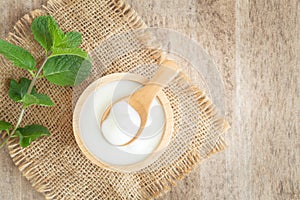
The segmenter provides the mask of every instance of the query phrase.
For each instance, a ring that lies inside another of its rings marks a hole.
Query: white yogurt
[[[104,136],[111,144],[116,145],[122,145],[127,143],[133,139],[139,129],[141,120],[139,115],[134,108],[133,108],[125,101],[121,101],[115,104],[114,104],[107,118],[103,123],[101,129],[102,127],[102,132]],[[137,147],[139,146],[140,151],[143,151],[149,148],[149,144],[153,149],[153,145],[151,143],[147,143],[146,140],[151,140],[152,137],[154,137],[163,129],[164,125],[162,122],[164,122],[164,116],[163,111],[160,105],[152,105],[149,110],[149,113],[146,125],[138,140],[135,145]]]
[[[121,145],[125,144],[133,139],[134,136],[137,132],[139,128],[141,119],[140,120],[139,114],[126,102],[124,100],[113,105],[108,116],[102,124],[101,129],[104,136],[108,141],[109,142],[114,145]]]

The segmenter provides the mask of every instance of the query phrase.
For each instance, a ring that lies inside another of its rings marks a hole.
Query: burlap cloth
[[[90,78],[75,90],[69,87],[61,87],[50,84],[45,80],[39,80],[37,84],[37,90],[51,96],[56,105],[52,108],[38,107],[33,107],[26,112],[22,125],[33,123],[42,124],[50,129],[52,136],[35,141],[30,147],[23,149],[19,148],[18,141],[10,141],[8,145],[10,155],[15,163],[36,190],[44,194],[47,199],[149,199],[154,198],[169,190],[176,181],[184,177],[202,160],[206,158],[211,154],[221,150],[226,146],[221,135],[225,130],[223,120],[217,117],[214,106],[201,90],[189,83],[188,79],[183,73],[164,90],[168,97],[174,113],[174,131],[171,143],[159,159],[149,166],[137,172],[127,173],[115,172],[103,169],[91,163],[81,152],[74,138],[72,127],[72,118],[74,102],[79,94],[94,78]],[[83,35],[83,42],[82,47],[91,53],[97,45],[112,35],[130,30],[145,28],[146,26],[136,13],[124,1],[96,0],[66,0],[64,1],[49,1],[46,7],[41,10],[36,10],[25,16],[16,24],[14,33],[10,33],[7,40],[28,49],[38,61],[42,61],[43,51],[34,40],[30,30],[30,25],[35,16],[50,14],[56,19],[64,31],[80,31]],[[95,56],[93,69],[91,77],[96,73],[98,77],[115,72],[131,72],[140,74],[149,78],[156,71],[155,67],[150,68],[142,64],[160,63],[163,58],[162,54],[159,50],[143,48],[143,44],[136,46],[135,50],[116,58],[114,62],[105,67],[100,67],[105,55]],[[2,58],[0,89],[0,118],[12,122],[16,122],[21,107],[8,98],[9,78],[17,79],[21,76],[28,76],[23,70],[13,67],[11,63]],[[106,56],[110,53],[109,49],[104,49]]]

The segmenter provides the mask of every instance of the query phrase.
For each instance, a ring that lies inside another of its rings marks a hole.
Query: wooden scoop
[[[141,134],[146,124],[148,117],[149,109],[151,104],[157,93],[176,77],[180,70],[175,62],[171,60],[166,60],[162,62],[161,66],[152,79],[147,82],[143,87],[139,89],[130,96],[121,99],[109,106],[104,112],[100,121],[100,127],[108,116],[113,105],[121,101],[125,101],[138,113],[141,120],[139,128],[136,134],[131,140],[124,144],[116,145],[119,146],[124,146],[129,144],[136,140]]]

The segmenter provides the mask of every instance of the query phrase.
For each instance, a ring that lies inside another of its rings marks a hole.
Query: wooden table
[[[194,40],[201,46],[214,58],[223,76],[226,89],[226,114],[232,126],[225,137],[229,145],[225,151],[215,155],[202,163],[199,167],[161,199],[265,199],[300,199],[300,142],[299,115],[300,101],[299,97],[300,89],[299,73],[300,33],[300,2],[296,0],[253,0],[249,1],[209,0],[142,0],[138,1],[130,0],[129,2],[143,18],[148,25],[169,28],[181,32]],[[42,195],[36,192],[20,173],[11,160],[6,149],[1,149],[0,160],[0,200],[18,199],[22,200],[43,199]],[[18,19],[31,10],[41,7],[47,0],[0,0],[0,37],[5,38]]]

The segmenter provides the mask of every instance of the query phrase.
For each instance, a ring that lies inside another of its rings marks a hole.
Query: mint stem
[[[38,78],[40,73],[41,73],[44,66],[47,61],[48,57],[47,55],[41,66],[38,70],[31,82],[29,87],[27,91],[27,94],[31,94],[34,84],[35,86],[36,81]]]
[[[0,148],[2,148],[15,133],[19,126],[22,121],[22,119],[24,115],[26,109],[24,108],[23,107],[18,118],[17,124],[16,125],[10,134],[8,134],[8,137],[0,144]],[[44,66],[47,61],[49,56],[47,52],[46,56],[47,55],[42,64],[35,75],[34,76],[31,82],[27,91],[27,94],[31,94],[33,88],[36,82],[39,77],[40,73],[41,73]]]

